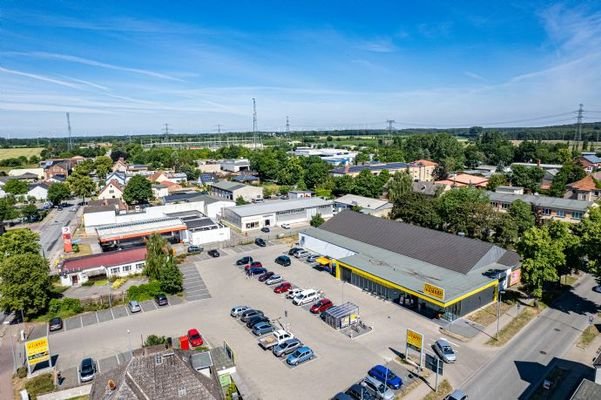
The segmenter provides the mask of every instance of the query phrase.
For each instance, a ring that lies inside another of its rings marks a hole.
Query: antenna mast
[[[72,148],[72,133],[70,121],[70,115],[68,111],[66,114],[67,123],[68,125],[68,150],[71,150]]]
[[[286,133],[289,134],[290,132],[290,127],[289,118],[290,117],[286,116]]]

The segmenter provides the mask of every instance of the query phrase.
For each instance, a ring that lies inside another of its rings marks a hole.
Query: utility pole
[[[256,102],[254,97],[252,98],[253,114],[253,127],[252,125],[253,133],[253,149],[256,149],[256,136],[258,127],[257,123]]]
[[[389,139],[392,140],[392,138],[393,124],[397,121],[393,120],[388,120],[386,121],[388,125],[387,129],[388,131]]]
[[[578,151],[579,143],[582,139],[582,131],[583,109],[583,104],[579,104],[579,108],[577,116],[577,128],[574,139],[574,147],[573,147],[575,151]]]
[[[67,123],[68,125],[68,150],[71,150],[72,148],[72,133],[70,121],[70,115],[68,111],[66,114]]]
[[[289,134],[290,132],[290,127],[289,118],[290,117],[286,116],[286,133]]]

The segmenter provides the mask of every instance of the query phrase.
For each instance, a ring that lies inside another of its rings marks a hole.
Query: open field
[[[0,160],[12,158],[18,158],[16,157],[24,156],[28,158],[34,155],[39,156],[43,148],[39,147],[35,148],[4,148],[0,149]]]

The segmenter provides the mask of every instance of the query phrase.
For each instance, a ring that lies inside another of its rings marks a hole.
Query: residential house
[[[169,180],[166,180],[159,183],[167,188],[169,194],[179,191],[184,190],[184,188],[179,184],[173,182]]]
[[[177,173],[173,172],[171,173],[167,173],[166,175],[167,181],[177,184],[187,183],[187,175],[184,173]]]
[[[553,168],[551,169],[545,169],[542,181],[540,188],[543,189],[550,189],[551,186],[554,178],[559,173],[560,169]]]
[[[67,177],[63,175],[55,175],[45,181],[50,184],[55,183],[65,183]]]
[[[334,208],[335,212],[339,212],[356,207],[359,212],[379,217],[387,217],[392,209],[393,204],[385,200],[377,199],[361,196],[351,194],[347,194],[334,200]]]
[[[489,178],[499,170],[500,169],[496,166],[492,165],[480,165],[476,167],[469,170],[465,170],[462,172],[475,175],[481,175],[485,177]],[[499,171],[502,172],[507,172],[511,169],[508,168],[504,168],[508,171]]]
[[[214,160],[199,160],[197,163],[197,167],[201,172],[202,173],[212,174],[216,174],[221,172],[221,162]]]
[[[156,199],[161,199],[169,195],[168,187],[164,185],[161,183],[153,183],[151,187],[153,193],[153,197]]]
[[[587,173],[591,173],[600,168],[601,168],[601,157],[598,157],[595,152],[582,152],[580,157],[576,161],[580,163]]]
[[[134,174],[137,173],[141,172],[148,171],[148,166],[143,164],[132,164],[127,166],[127,172],[134,173]]]
[[[114,180],[116,180],[119,184],[123,186],[125,185],[127,181],[126,177],[126,173],[121,171],[114,171],[110,173],[109,173],[106,178],[105,180],[105,184],[107,184]]]
[[[595,201],[601,198],[601,181],[596,180],[593,176],[589,175],[580,180],[569,184],[567,186],[568,191],[567,191],[565,196],[566,198],[589,201]]]
[[[447,186],[451,188],[460,187],[468,187],[486,188],[489,179],[481,176],[467,174],[463,173],[449,175],[448,179],[437,181],[434,183]]]
[[[433,181],[434,179],[435,172],[438,166],[439,165],[435,162],[429,160],[421,159],[412,162],[408,164],[407,171],[411,176],[414,181]]]
[[[124,174],[126,173],[128,169],[128,165],[127,164],[123,158],[119,158],[114,164],[112,168],[112,171],[115,172],[121,172]]]
[[[71,169],[71,162],[67,160],[52,160],[49,164],[44,170],[45,178],[47,180],[51,178],[55,175],[69,176]]]
[[[234,201],[240,197],[242,197],[246,202],[261,200],[263,199],[263,190],[261,187],[246,185],[239,183],[227,181],[220,181],[211,185],[211,195],[215,197],[232,200]]]
[[[161,171],[156,171],[148,178],[151,182],[160,183],[164,181],[168,180],[167,174],[165,172]]]
[[[586,214],[590,208],[596,206],[595,202],[589,201],[568,199],[536,195],[522,195],[505,193],[501,193],[486,191],[492,206],[498,211],[506,211],[511,205],[515,201],[519,199],[531,205],[535,214],[543,220],[548,219],[557,220],[565,222],[576,223],[580,221]]]
[[[120,184],[117,180],[111,180],[105,187],[101,189],[98,195],[98,199],[102,200],[107,199],[121,199],[123,196],[124,186]]]
[[[42,168],[20,168],[18,169],[13,169],[8,172],[8,176],[15,177],[22,176],[28,174],[36,175],[35,176],[35,180],[43,179],[45,175],[44,173],[44,169]]]
[[[236,159],[224,160],[221,164],[221,170],[229,172],[238,173],[244,171],[250,171],[250,160],[242,158],[240,159]]]
[[[36,200],[41,201],[45,201],[47,200],[48,192],[49,185],[48,184],[44,182],[39,182],[41,183],[36,183],[29,186],[29,189],[26,195],[26,197],[34,197]]]
[[[416,181],[412,183],[412,191],[416,193],[420,193],[424,195],[431,196],[435,196],[451,189],[450,186],[444,184],[440,184],[430,181]]]

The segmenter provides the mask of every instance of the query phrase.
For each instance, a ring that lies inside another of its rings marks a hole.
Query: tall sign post
[[[420,353],[419,364],[419,368],[422,369],[423,359],[423,342],[424,344],[423,336],[421,333],[414,331],[410,329],[407,329],[406,336],[407,337],[406,344],[405,358],[408,359],[408,351],[410,347]]]
[[[68,253],[72,252],[72,241],[71,230],[69,226],[66,226],[62,227],[62,236],[64,244],[64,253]]]
[[[435,386],[435,391],[439,390],[438,389],[439,375],[443,375],[443,366],[444,364],[438,356],[426,353],[425,357],[426,361],[426,367],[436,373]]]

